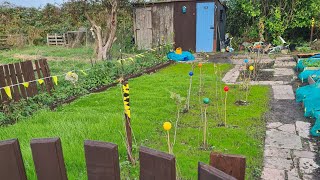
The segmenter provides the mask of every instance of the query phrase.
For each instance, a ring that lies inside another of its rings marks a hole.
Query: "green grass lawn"
[[[110,142],[118,144],[122,173],[122,177],[128,177],[127,173],[129,168],[131,172],[130,178],[138,177],[138,167],[128,167],[126,160],[126,152],[123,137],[124,133],[123,124],[123,105],[120,87],[114,87],[104,92],[90,95],[83,97],[69,105],[62,106],[55,111],[44,110],[40,111],[33,116],[14,125],[0,128],[0,140],[15,138],[19,139],[26,168],[29,179],[36,179],[29,143],[32,138],[61,137],[62,145],[69,179],[87,179],[85,165],[83,143],[86,139]],[[253,86],[249,98],[250,106],[237,106],[233,103],[243,94],[236,86],[231,86],[228,95],[228,124],[236,127],[228,128],[216,126],[223,120],[215,118],[217,114],[221,114],[224,94],[223,85],[214,72],[213,64],[205,64],[203,67],[204,93],[203,97],[209,97],[212,103],[208,106],[208,119],[209,123],[208,142],[212,147],[214,151],[232,154],[240,154],[247,157],[247,179],[255,179],[259,176],[263,159],[263,142],[265,131],[265,123],[262,115],[268,110],[268,103],[269,87]],[[134,132],[134,147],[145,146],[167,152],[166,134],[162,128],[163,121],[175,122],[176,106],[174,102],[170,97],[170,92],[178,93],[186,97],[189,84],[188,72],[192,69],[190,64],[175,64],[157,73],[140,77],[129,81],[133,134]],[[197,68],[193,77],[193,84],[191,100],[191,111],[182,115],[177,133],[177,141],[173,149],[177,162],[177,170],[181,179],[197,179],[197,164],[199,160],[208,164],[210,151],[199,149],[202,141],[201,119],[198,93],[199,77]],[[218,65],[218,67],[224,74],[232,65]],[[174,127],[170,133],[173,134]],[[137,155],[137,148],[134,153]]]
[[[62,74],[72,70],[86,69],[91,67],[91,63],[90,58],[94,59],[93,56],[93,50],[91,47],[69,48],[58,46],[28,46],[18,49],[14,49],[6,51],[1,51],[0,60],[0,64],[4,64],[13,63],[19,62],[25,60],[39,59],[40,57],[44,57],[48,59],[48,62],[52,75]]]
[[[66,59],[70,58],[85,59],[89,59],[94,56],[93,48],[90,46],[84,46],[76,48],[70,48],[62,46],[49,46],[43,45],[45,46],[26,46],[22,48],[16,48],[11,50],[3,51],[2,54],[6,56],[19,55],[17,54],[26,55],[34,55],[46,57],[55,57],[66,58]]]

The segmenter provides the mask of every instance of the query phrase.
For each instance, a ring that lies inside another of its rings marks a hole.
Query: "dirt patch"
[[[256,74],[251,74],[251,80],[254,81],[270,81],[272,80],[274,76],[273,77],[274,72],[272,71],[267,71],[259,70],[254,73]],[[247,77],[249,76],[248,71],[241,71],[239,76],[238,81],[242,81],[241,78],[243,77]]]
[[[306,121],[306,119],[303,115],[303,109],[300,104],[295,102],[295,100],[278,100],[272,99],[270,102],[270,110],[266,115],[268,122],[280,122],[286,124],[290,123],[294,124],[297,121]]]
[[[231,58],[233,54],[231,53],[216,53],[218,54],[209,55],[209,60],[208,60],[209,62],[220,63],[229,63],[233,62],[231,60]]]

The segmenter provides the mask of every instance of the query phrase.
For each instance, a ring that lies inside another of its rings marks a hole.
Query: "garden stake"
[[[199,80],[200,84],[199,82],[199,95],[198,93],[200,107],[201,121],[203,121],[203,109],[201,105],[201,101],[202,89],[202,63],[199,63],[198,65],[200,73]]]
[[[198,65],[200,73],[199,71],[200,74],[199,77],[199,83],[200,81],[199,86],[199,94],[202,93],[202,63],[199,63]]]
[[[131,121],[131,116],[129,100],[129,86],[128,82],[124,81],[122,84],[123,96],[124,109],[125,125],[126,132],[127,146],[128,160],[132,163],[134,163],[134,160],[132,154],[132,133],[131,124],[130,119]]]
[[[170,137],[169,130],[170,130],[172,126],[170,122],[165,122],[163,125],[164,130],[167,131],[167,138],[168,150],[169,154],[173,154],[172,149],[170,142]]]
[[[204,114],[204,128],[203,132],[204,130],[204,136],[203,134],[204,139],[203,140],[203,144],[204,148],[207,148],[206,137],[207,131],[206,133],[207,129],[207,118],[206,114],[208,105],[210,103],[210,99],[208,98],[204,98],[203,101],[204,105],[205,103]]]
[[[190,98],[192,85],[192,81],[193,71],[190,71],[189,73],[190,79],[190,83],[188,92],[187,103],[187,109],[189,112],[190,106]]]
[[[246,103],[248,100],[248,98],[249,86],[251,78],[252,72],[254,69],[254,67],[252,66],[250,66],[249,69],[250,72],[249,73],[248,82],[246,86]]]
[[[247,97],[248,85],[248,81],[250,77],[249,75],[248,79],[246,78],[247,68],[249,61],[250,60],[246,59],[244,60],[245,66],[245,70],[243,74],[244,74],[243,81],[244,88],[247,88],[245,89],[246,91],[246,98],[245,102],[247,102]]]
[[[229,90],[229,88],[230,87],[226,86],[224,88],[225,94],[226,92],[225,99],[225,128],[227,125],[227,94]]]

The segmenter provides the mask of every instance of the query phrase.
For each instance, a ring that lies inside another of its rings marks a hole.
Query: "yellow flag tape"
[[[56,76],[52,76],[53,82],[56,84],[54,85],[58,85],[58,77]]]
[[[4,87],[4,89],[7,95],[11,100],[12,98],[11,90],[9,86],[5,86],[7,87]]]
[[[29,82],[26,82],[22,83],[25,88],[28,88],[29,86]]]
[[[43,84],[44,80],[43,79],[39,79],[37,80],[40,85]]]

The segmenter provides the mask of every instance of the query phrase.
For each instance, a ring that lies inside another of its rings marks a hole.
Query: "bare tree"
[[[85,0],[85,15],[92,27],[91,29],[94,35],[96,48],[95,49],[97,54],[97,58],[101,60],[107,59],[108,55],[113,44],[116,40],[117,20],[117,15],[119,0],[103,0],[99,2],[95,1],[89,2]]]

